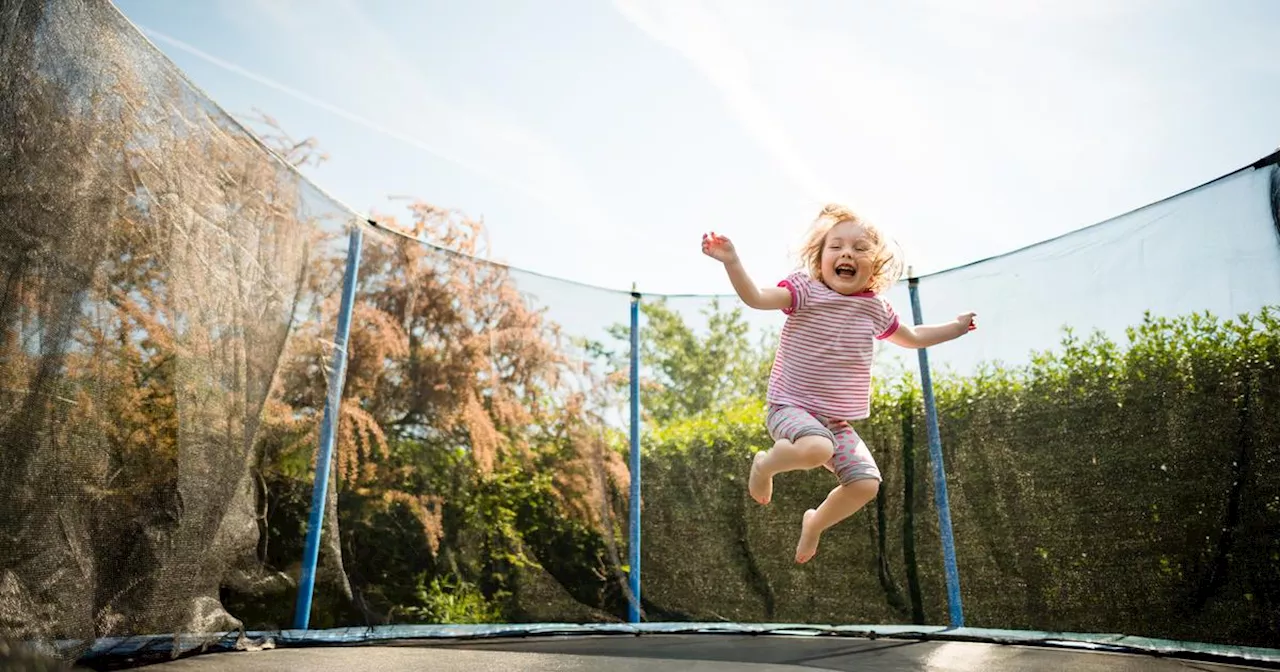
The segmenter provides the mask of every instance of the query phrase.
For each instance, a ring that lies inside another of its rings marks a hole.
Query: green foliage
[[[718,454],[722,453],[736,457],[748,457],[768,440],[763,422],[765,415],[765,403],[762,395],[755,398],[740,400],[736,404],[703,411],[694,415],[676,416],[669,422],[658,424],[645,434],[642,449],[645,453],[657,456],[676,455],[695,450],[704,455],[707,451]]]
[[[750,337],[750,326],[743,317],[741,307],[723,308],[717,298],[712,300],[698,312],[706,322],[705,333],[701,335],[688,325],[680,312],[672,308],[665,299],[646,298],[641,304],[642,321],[640,350],[643,404],[642,411],[647,419],[667,420],[695,415],[713,409],[723,408],[749,399],[763,399],[773,352],[770,342],[753,343]],[[621,342],[629,342],[629,327],[621,324],[610,327],[609,333]],[[628,359],[626,352],[614,352],[612,358],[616,370],[621,372]]]
[[[571,602],[616,614],[625,613],[608,548],[610,541],[600,529],[566,513],[564,497],[555,481],[562,447],[540,446],[535,464],[503,463],[500,469],[483,476],[474,470],[465,453],[426,440],[392,440],[383,469],[390,476],[377,487],[342,492],[340,510],[344,562],[353,585],[368,610],[396,621],[438,623],[483,622],[511,622],[537,610],[538,603],[546,600],[541,586],[531,584],[530,576],[550,575]],[[388,491],[437,493],[443,500],[435,542],[414,514],[412,501],[384,499]]]
[[[475,584],[452,577],[435,576],[428,581],[425,574],[418,574],[416,595],[419,605],[405,608],[405,615],[411,620],[424,623],[451,624],[484,623],[498,623],[504,620],[497,603],[490,600]]]

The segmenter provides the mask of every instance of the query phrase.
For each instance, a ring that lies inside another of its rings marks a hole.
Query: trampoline
[[[884,476],[874,502],[823,536],[818,557],[797,566],[793,554],[801,516],[831,489],[822,472],[779,474],[770,505],[754,504],[744,483],[753,449],[768,444],[760,383],[780,314],[734,316],[732,297],[667,295],[594,287],[515,269],[455,249],[483,249],[483,223],[431,204],[411,207],[412,224],[370,220],[330,196],[299,172],[311,144],[251,131],[201,91],[107,0],[5,0],[0,14],[0,514],[0,669],[14,641],[57,660],[47,669],[274,670],[1174,670],[1280,669],[1280,590],[1280,240],[1280,152],[1151,205],[1008,254],[900,282],[884,296],[915,324],[976,310],[993,330],[911,354],[876,381],[873,417],[858,425]]]
[[[1059,651],[1012,645],[1006,646],[966,642],[830,641],[780,637],[723,637],[708,641],[707,637],[670,635],[631,639],[540,639],[451,645],[411,643],[345,648],[281,649],[254,653],[214,654],[160,664],[157,669],[221,672],[283,672],[287,670],[347,670],[351,672],[397,672],[428,669],[439,672],[543,672],[579,670],[615,670],[619,672],[714,672],[718,671],[781,672],[809,670],[900,672],[1007,672],[1041,670],[1086,670],[1093,672],[1157,672],[1194,669],[1209,672],[1248,669],[1266,669],[1158,658],[1128,654]]]
[[[739,670],[770,672],[809,670],[904,672],[996,672],[1066,670],[1105,672],[1196,670],[1207,672],[1280,669],[1280,651],[1239,647],[1210,646],[1127,637],[943,628],[704,624],[647,624],[639,626],[601,626],[540,624],[535,626],[390,626],[381,628],[299,632],[249,633],[248,638],[171,661],[167,642],[162,639],[115,644],[86,656],[84,663],[96,669],[122,669],[148,661],[158,669],[221,672],[327,669],[378,672],[425,669],[444,671],[484,670],[521,672],[583,670],[657,670],[675,672]]]

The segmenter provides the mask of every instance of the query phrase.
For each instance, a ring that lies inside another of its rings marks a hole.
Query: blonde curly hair
[[[819,281],[823,281],[821,269],[822,254],[829,231],[841,222],[850,221],[862,226],[870,241],[875,247],[872,253],[872,275],[866,290],[879,295],[886,291],[902,278],[904,269],[902,252],[896,242],[886,236],[879,228],[847,207],[839,204],[829,204],[824,206],[806,235],[800,251],[800,258],[811,277]]]

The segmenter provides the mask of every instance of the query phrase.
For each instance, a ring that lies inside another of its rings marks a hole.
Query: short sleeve
[[[789,316],[807,304],[810,293],[810,278],[805,272],[797,271],[789,275],[777,284],[781,287],[785,288],[791,293],[791,305],[782,311]]]
[[[891,303],[883,297],[877,297],[876,299],[883,309],[876,311],[876,326],[878,334],[877,339],[883,340],[892,336],[898,329],[900,325],[899,318]]]

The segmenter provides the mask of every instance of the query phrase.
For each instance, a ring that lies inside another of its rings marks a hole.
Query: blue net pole
[[[344,382],[347,357],[347,345],[363,239],[363,227],[357,223],[351,231],[345,269],[333,358],[321,427],[320,440],[299,588],[293,627],[304,630],[308,628],[328,484],[338,414]]]
[[[630,481],[629,575],[631,596],[629,606],[629,622],[638,624],[641,618],[640,599],[640,545],[641,541],[640,512],[641,488],[640,443],[640,395],[639,372],[639,320],[640,294],[633,289],[630,310]]]
[[[948,498],[947,487],[935,401],[932,385],[927,349],[919,348],[918,356],[925,409],[936,506],[938,510],[941,540],[943,547],[946,585],[948,594],[949,624],[952,628],[963,627],[963,614]],[[918,278],[909,277],[909,292],[914,325],[922,325],[923,319],[918,288]]]

